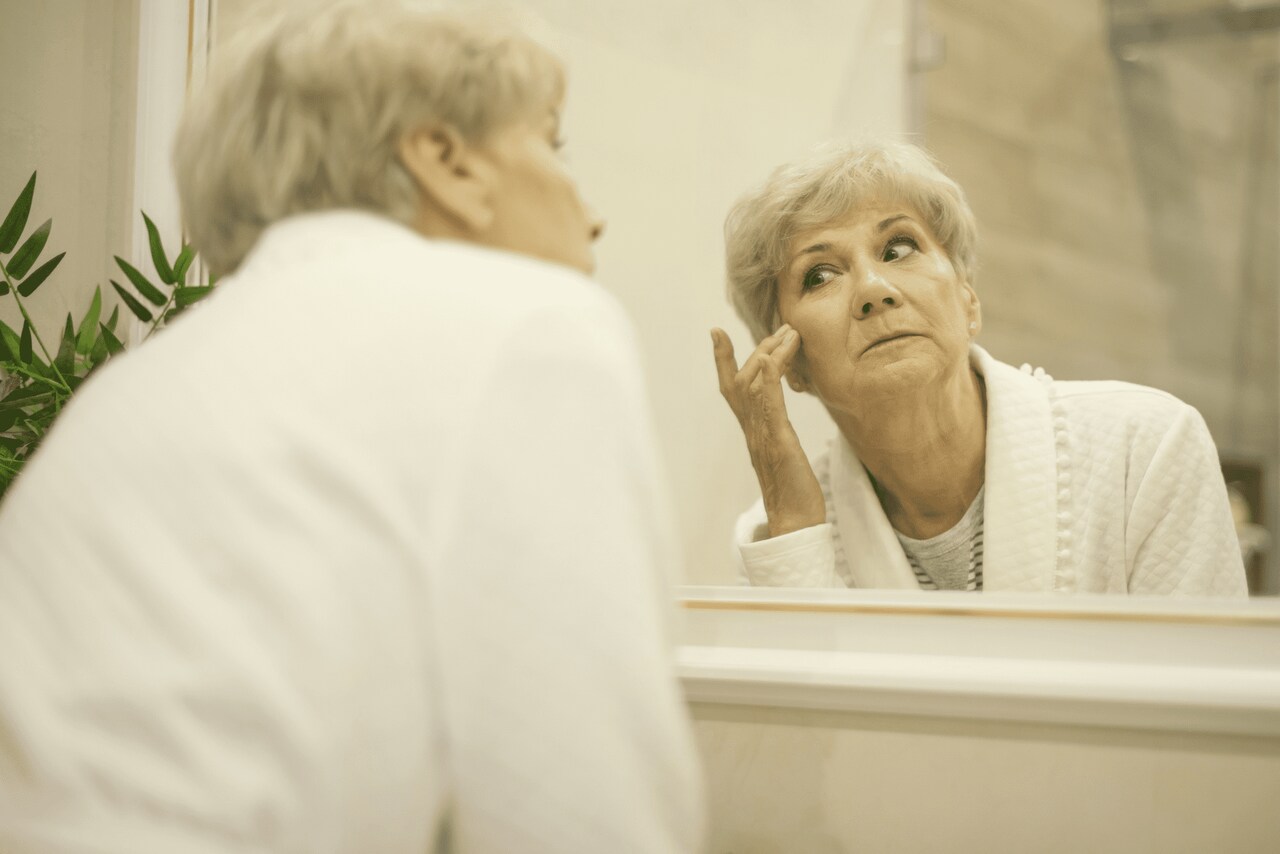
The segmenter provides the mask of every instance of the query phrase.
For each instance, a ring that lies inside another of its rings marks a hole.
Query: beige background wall
[[[64,250],[67,254],[55,273],[29,300],[28,307],[52,350],[68,310],[79,320],[96,284],[111,292],[107,276],[119,277],[111,256],[130,256],[130,227],[136,212],[128,210],[132,199],[138,0],[0,0],[0,80],[7,81],[0,103],[0,218],[6,213],[33,170],[39,171],[28,233],[47,218],[53,218],[53,228],[42,260]],[[0,297],[0,319],[19,330],[22,319],[11,296]]]
[[[831,136],[866,130],[896,131],[905,125],[905,0],[806,0],[784,4],[767,0],[650,0],[644,3],[583,0],[530,0],[509,5],[529,10],[544,21],[569,70],[565,152],[587,198],[608,220],[605,236],[598,246],[598,280],[621,299],[637,324],[650,381],[651,397],[682,534],[687,579],[698,584],[734,581],[730,544],[732,521],[759,495],[738,426],[718,394],[708,330],[718,324],[731,332],[741,360],[754,346],[723,298],[722,223],[731,201],[786,159]],[[793,401],[793,412],[805,443],[815,452],[830,433],[826,414],[809,399]],[[248,18],[288,0],[219,0],[217,30],[224,35]]]
[[[1280,532],[1275,486],[1280,445],[1280,332],[1277,200],[1280,196],[1276,33],[1246,38],[1221,36],[1130,46],[1118,60],[1108,48],[1107,3],[1036,0],[928,0],[928,23],[946,39],[945,62],[921,76],[923,139],[969,193],[981,229],[979,289],[986,319],[981,342],[1005,362],[1033,362],[1061,379],[1122,379],[1166,389],[1200,409],[1223,455],[1263,462],[1271,481],[1269,524]],[[1153,2],[1144,5],[1153,12],[1227,3]]]
[[[711,833],[707,854],[746,854],[864,852],[983,854],[1034,852],[1041,854],[1181,854],[1274,852],[1280,843],[1275,804],[1280,788],[1280,743],[1273,739],[1133,731],[1128,730],[706,705],[693,705],[695,728],[706,771]]]

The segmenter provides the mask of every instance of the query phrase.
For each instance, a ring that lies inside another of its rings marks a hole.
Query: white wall
[[[770,854],[774,852],[949,852],[963,854],[1113,852],[1117,854],[1274,853],[1280,843],[1275,804],[1280,791],[1280,739],[1148,731],[697,704],[692,709],[707,782],[711,833],[707,854]]]
[[[6,82],[0,103],[0,218],[6,213],[33,170],[38,170],[35,200],[26,233],[52,216],[53,228],[42,261],[64,250],[68,253],[57,270],[27,304],[51,350],[69,309],[80,319],[95,285],[102,284],[109,294],[108,275],[118,277],[111,255],[130,256],[133,166],[138,0],[0,0],[0,79]],[[0,297],[0,319],[18,329],[22,319],[11,296]]]

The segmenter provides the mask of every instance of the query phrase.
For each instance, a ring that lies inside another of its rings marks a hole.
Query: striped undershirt
[[[928,590],[944,589],[978,591],[983,588],[983,534],[985,485],[983,486],[960,521],[946,532],[928,539],[914,539],[895,531],[921,588]]]

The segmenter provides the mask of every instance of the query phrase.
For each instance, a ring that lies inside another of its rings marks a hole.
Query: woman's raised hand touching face
[[[820,524],[826,520],[825,502],[820,486],[787,414],[781,383],[800,349],[799,333],[786,324],[762,341],[739,369],[732,344],[724,330],[713,328],[711,334],[720,390],[740,424],[760,486],[772,537]]]

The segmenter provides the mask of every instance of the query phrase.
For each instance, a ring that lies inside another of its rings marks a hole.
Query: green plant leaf
[[[142,215],[146,226],[153,263],[162,282],[171,285],[176,281],[174,270],[170,265],[165,255],[161,239],[157,228],[150,218],[143,211]]]
[[[52,399],[53,391],[41,385],[32,384],[21,387],[6,397],[0,404],[0,409],[7,411],[15,409],[20,409],[26,414],[28,410],[33,410],[47,403]]]
[[[5,282],[0,282],[0,296],[6,295],[9,291],[9,285]]]
[[[189,244],[184,244],[181,251],[174,264],[174,270],[175,282],[179,284],[185,283],[186,276],[193,261],[195,256],[194,248]]]
[[[80,324],[76,342],[76,352],[83,356],[89,355],[98,339],[98,326],[100,318],[102,303],[101,289],[99,285],[95,290],[90,306]]]
[[[8,409],[16,406],[26,408],[42,402],[42,397],[51,396],[53,392],[45,386],[32,384],[20,387],[0,401],[0,406]]]
[[[87,357],[90,365],[90,372],[100,364],[108,359],[109,355],[106,344],[105,337],[98,330],[94,331],[100,333],[95,335],[95,341]]]
[[[33,365],[29,366],[14,363],[11,367],[13,373],[22,377],[26,382],[19,388],[28,388],[37,386],[53,393],[59,393],[64,391],[64,387],[61,381]]]
[[[208,296],[214,290],[213,286],[180,286],[175,292],[175,303],[180,308],[184,308],[193,304]]]
[[[106,326],[114,332],[117,326],[119,318],[119,307],[117,304],[114,308],[107,322]]]
[[[76,349],[76,335],[72,315],[67,314],[62,335],[57,352],[54,359],[54,364],[60,373],[65,374],[70,373],[74,364]]]
[[[32,295],[35,291],[52,273],[67,253],[63,252],[50,259],[30,274],[25,280],[18,284],[18,293],[25,298]]]
[[[114,259],[137,290],[149,301],[154,305],[159,306],[163,305],[167,300],[166,296],[133,266],[118,256]]]
[[[7,361],[17,361],[20,348],[20,342],[18,334],[4,322],[0,320],[0,339],[2,339],[5,345],[5,349],[10,355]]]
[[[51,230],[52,220],[48,219],[32,233],[17,251],[13,254],[8,265],[8,271],[11,278],[19,279],[24,276],[38,258],[44,247]]]
[[[0,253],[8,253],[12,251],[25,228],[32,203],[37,172],[33,172],[27,184],[13,204],[0,228]]]
[[[33,352],[32,355],[26,366],[29,371],[31,376],[42,381],[49,381],[52,385],[53,379],[53,375],[49,366],[45,364],[41,358]]]
[[[153,318],[152,313],[144,306],[131,294],[118,283],[114,279],[109,281],[127,307],[143,322],[150,322]]]
[[[8,411],[0,411],[0,431],[8,430],[17,420],[21,414],[21,410],[15,408]]]
[[[63,401],[59,400],[48,404],[44,407],[29,415],[24,422],[32,428],[34,441],[38,442],[45,434],[56,416]]]
[[[109,327],[105,325],[100,325],[100,330],[102,333],[102,338],[109,356],[114,355],[125,350],[124,346]]]
[[[30,364],[32,361],[32,332],[29,322],[24,321],[19,344],[19,361],[25,364]]]

